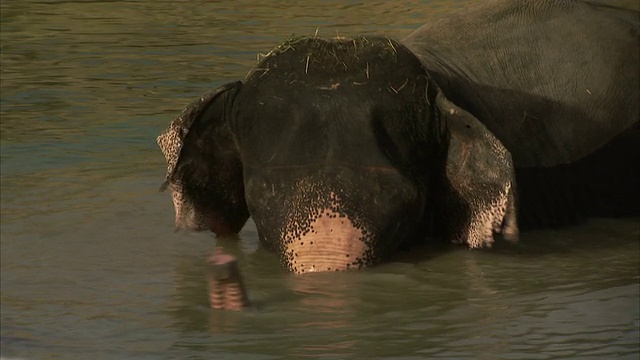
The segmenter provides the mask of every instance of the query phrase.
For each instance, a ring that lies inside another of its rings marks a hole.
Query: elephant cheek
[[[302,227],[297,224],[289,224],[289,230],[285,236],[285,261],[293,272],[300,273],[327,271],[341,271],[359,268],[371,262],[369,258],[371,252],[365,235],[366,231],[357,227],[349,218],[330,208],[325,208],[315,212],[314,218],[310,221],[308,226]]]
[[[230,236],[236,234],[240,229],[232,225],[216,212],[212,210],[203,210],[195,207],[184,195],[182,188],[179,184],[171,184],[172,197],[175,213],[175,227],[176,231],[183,230],[204,231],[209,230],[220,236]]]
[[[171,184],[172,197],[175,213],[175,225],[176,231],[181,230],[190,230],[201,231],[206,230],[209,228],[203,220],[203,216],[199,215],[196,211],[186,199],[183,192],[182,187],[178,184]]]

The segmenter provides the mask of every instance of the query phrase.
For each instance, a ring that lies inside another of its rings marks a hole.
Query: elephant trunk
[[[250,306],[249,301],[238,266],[237,259],[231,255],[224,253],[221,249],[217,249],[214,254],[207,259],[208,270],[209,296],[210,306],[214,309],[233,310],[237,311]]]
[[[419,226],[423,215],[424,194],[420,188],[393,167],[327,166],[299,168],[294,167],[272,170],[267,169],[257,175],[250,173],[246,184],[248,205],[262,242],[266,247],[278,253],[283,267],[297,274],[319,272],[353,270],[377,264],[389,256],[390,252],[411,239],[414,229]]]
[[[302,273],[326,271],[341,271],[358,268],[369,261],[364,258],[371,253],[370,243],[365,236],[367,231],[354,225],[349,218],[335,209],[328,208],[315,211],[317,217],[310,222],[308,226],[298,231],[298,235],[289,231],[285,236],[285,256],[289,259],[291,270],[296,273]]]

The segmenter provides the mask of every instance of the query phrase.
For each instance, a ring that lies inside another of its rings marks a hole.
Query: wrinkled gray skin
[[[487,0],[425,25],[401,41],[417,55],[448,99],[472,114],[509,150],[515,166],[518,189],[518,211],[520,223],[525,228],[562,225],[574,222],[588,216],[617,216],[638,214],[640,201],[639,132],[640,104],[640,16],[638,12],[595,3],[576,1],[523,1]]]
[[[639,152],[640,84],[639,13],[577,1],[535,1],[487,0],[423,26],[399,43],[387,38],[305,39],[286,42],[268,54],[243,83],[227,83],[190,105],[157,140],[168,162],[166,184],[173,192],[177,228],[209,229],[221,235],[238,232],[250,215],[255,220],[262,244],[278,254],[284,267],[297,273],[354,269],[380,262],[401,246],[409,246],[431,235],[474,248],[491,246],[496,231],[515,241],[521,228],[570,224],[588,216],[639,215]]]

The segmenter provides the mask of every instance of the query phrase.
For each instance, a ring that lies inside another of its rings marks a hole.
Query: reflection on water
[[[638,226],[633,220],[596,220],[576,229],[525,234],[521,246],[505,246],[494,251],[471,251],[457,248],[421,249],[433,257],[427,262],[399,260],[373,269],[349,273],[325,273],[295,276],[281,272],[273,258],[259,251],[246,251],[243,243],[256,241],[243,235],[241,242],[233,251],[241,257],[248,288],[257,308],[244,314],[207,311],[202,278],[204,259],[198,257],[203,248],[190,250],[188,258],[176,271],[175,304],[181,310],[172,312],[181,335],[171,348],[176,354],[197,353],[243,357],[258,354],[297,356],[329,356],[362,358],[408,356],[431,358],[600,358],[615,354],[620,358],[634,358],[638,350],[638,290]],[[609,235],[607,243],[601,241]]]
[[[281,270],[276,258],[258,246],[255,226],[249,223],[238,239],[213,239],[209,234],[174,233],[171,199],[157,190],[164,177],[164,161],[155,144],[155,135],[194,97],[219,83],[242,78],[255,63],[256,53],[264,53],[291,34],[349,35],[379,33],[399,37],[439,14],[466,2],[452,0],[389,2],[314,1],[300,2],[215,1],[80,1],[28,0],[0,3],[0,71],[1,281],[0,346],[3,357],[50,358],[218,358],[263,359],[324,356],[366,358],[636,358],[639,350],[638,220],[595,220],[576,228],[526,234],[518,246],[501,245],[490,251],[469,251],[458,248],[427,248],[400,255],[394,262],[363,272],[293,276]],[[212,312],[207,306],[204,260],[216,244],[239,258],[255,309],[242,313]],[[636,1],[622,2],[637,8]]]

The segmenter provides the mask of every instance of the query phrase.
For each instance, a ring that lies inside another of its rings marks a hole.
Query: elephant
[[[640,215],[639,162],[640,76],[640,28],[638,12],[583,1],[527,0],[490,0],[477,3],[424,25],[400,41],[383,36],[326,39],[315,36],[291,37],[264,56],[245,79],[219,86],[188,105],[157,139],[167,163],[167,174],[161,189],[171,188],[177,228],[214,231],[219,237],[238,233],[250,216],[255,221],[261,244],[277,254],[284,268],[295,273],[357,269],[381,263],[395,252],[436,238],[474,248],[491,247],[497,234],[508,241],[517,241],[521,229],[570,225],[590,217]]]
[[[226,253],[219,247],[207,260],[208,275],[207,275],[209,286],[208,292],[210,307],[214,309],[233,310],[241,310],[245,308],[252,307],[238,266],[238,260],[232,255]]]

